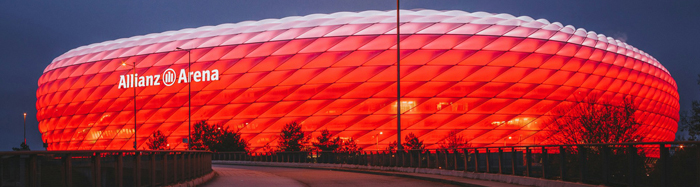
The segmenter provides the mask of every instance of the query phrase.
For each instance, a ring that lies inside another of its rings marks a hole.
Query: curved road
[[[263,187],[272,186],[278,186],[301,187],[307,186],[311,187],[320,186],[360,186],[364,187],[371,186],[399,186],[403,187],[422,186],[455,186],[447,184],[415,179],[399,177],[350,172],[326,170],[276,167],[249,166],[232,165],[213,165],[212,168],[220,175],[202,186],[241,186],[254,187],[259,186]]]

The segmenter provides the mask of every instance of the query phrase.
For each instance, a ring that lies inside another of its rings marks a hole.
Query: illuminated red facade
[[[187,79],[180,76],[186,71],[190,49],[193,73],[191,107],[193,122],[204,120],[224,124],[240,132],[254,149],[267,144],[274,147],[276,138],[284,124],[296,121],[302,124],[304,130],[316,136],[325,128],[342,138],[352,137],[365,149],[374,150],[377,139],[381,148],[396,140],[396,36],[394,11],[366,11],[322,14],[226,24],[152,34],[104,42],[76,48],[56,58],[45,70],[38,82],[37,101],[39,128],[50,150],[81,149],[132,149],[134,138],[134,90],[131,67],[121,65],[136,63],[136,118],[139,146],[145,148],[145,139],[157,129],[168,135],[171,148],[184,149],[187,145],[180,143],[187,135],[188,102]],[[590,95],[600,96],[602,102],[629,97],[639,106],[638,117],[649,131],[646,141],[672,141],[677,128],[679,105],[676,83],[665,68],[653,57],[623,42],[592,32],[540,19],[482,12],[442,11],[427,10],[401,11],[401,52],[402,136],[413,132],[432,148],[451,131],[457,130],[475,146],[529,144],[547,143],[544,129],[549,123],[543,116],[556,107]]]

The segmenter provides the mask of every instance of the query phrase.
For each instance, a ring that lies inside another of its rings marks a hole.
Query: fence
[[[0,186],[115,186],[159,186],[179,183],[200,177],[211,172],[211,153],[203,151],[19,151],[15,152],[0,152]]]
[[[592,144],[570,145],[505,146],[501,147],[474,147],[454,149],[441,149],[394,151],[383,150],[375,151],[364,151],[355,153],[323,152],[318,151],[306,152],[279,152],[275,153],[259,152],[254,153],[238,152],[229,152],[213,153],[213,160],[225,160],[275,162],[352,164],[373,166],[429,168],[512,175],[595,184],[600,184],[612,186],[700,186],[700,142],[655,142],[651,143]]]

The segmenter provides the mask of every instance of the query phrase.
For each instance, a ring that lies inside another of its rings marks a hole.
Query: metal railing
[[[700,142],[645,142],[640,143],[561,145],[507,146],[499,147],[474,147],[450,149],[407,150],[402,152],[392,151],[365,151],[354,153],[326,152],[319,151],[303,152],[278,152],[274,153],[264,152],[247,153],[243,152],[227,152],[213,153],[213,160],[257,161],[263,162],[320,163],[345,164],[391,167],[405,167],[428,168],[511,175],[557,180],[614,186],[700,186]]]
[[[15,152],[0,152],[0,186],[114,186],[118,187],[127,186],[160,186],[174,184],[194,179],[205,175],[211,172],[211,153],[204,151],[17,151]]]

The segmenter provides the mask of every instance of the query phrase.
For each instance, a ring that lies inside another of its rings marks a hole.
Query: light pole
[[[397,0],[396,3],[397,10],[396,13],[396,26],[397,32],[396,31],[397,42],[397,151],[402,151],[403,149],[401,142],[401,105],[400,96],[401,98],[400,89],[400,55],[400,21],[399,0]]]
[[[519,135],[518,145],[521,145],[522,137],[522,135]]]
[[[384,134],[382,133],[384,132],[380,132],[376,134],[375,133],[376,143],[376,150],[378,151],[379,150],[378,143],[378,135]]]
[[[135,63],[130,65],[128,64],[124,61],[122,61],[122,66],[131,66],[132,68],[133,78],[132,76],[133,81],[133,85],[132,85],[134,97],[133,102],[134,100],[133,106],[134,104],[134,146],[133,144],[134,150],[137,150],[138,149],[137,144],[138,146],[137,133],[137,118],[136,111],[137,113],[136,106],[136,95],[137,77],[135,71]]]
[[[24,143],[26,146],[26,115],[27,115],[25,111],[24,116]]]
[[[187,150],[191,149],[190,144],[191,146],[190,140],[191,142],[191,81],[190,73],[191,69],[191,49],[183,49],[177,46],[176,50],[178,50],[187,51],[188,55],[188,69],[186,73],[187,73],[188,91],[188,131],[187,146]]]

